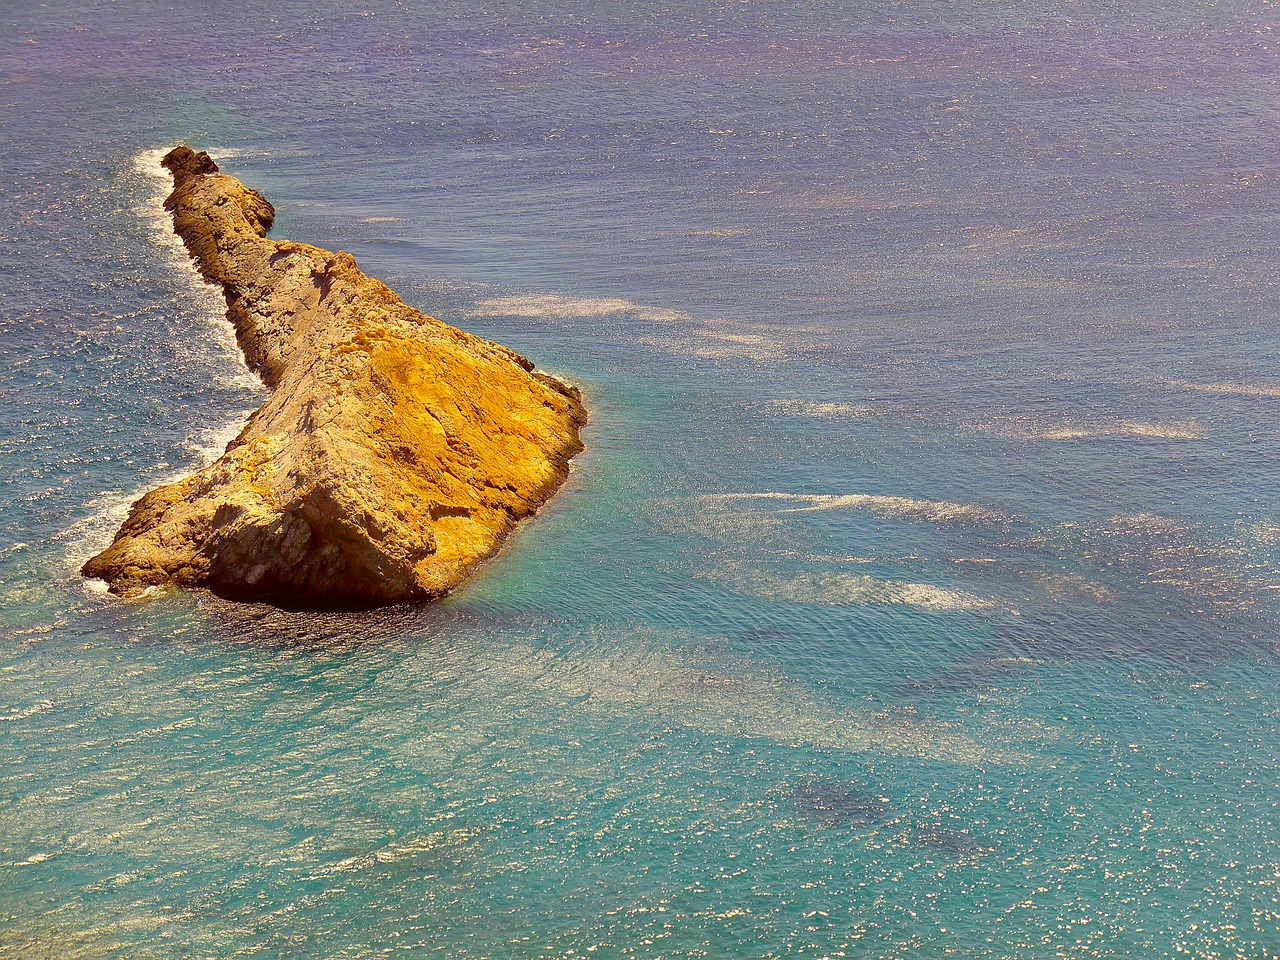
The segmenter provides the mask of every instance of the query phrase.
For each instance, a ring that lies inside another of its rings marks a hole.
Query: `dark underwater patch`
[[[837,827],[885,823],[894,817],[893,806],[888,799],[848,781],[825,779],[813,781],[797,789],[794,796],[797,811],[806,818],[826,827]]]

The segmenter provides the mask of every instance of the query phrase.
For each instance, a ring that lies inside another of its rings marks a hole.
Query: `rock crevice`
[[[154,585],[202,586],[230,599],[264,601],[296,609],[370,606],[440,597],[458,585],[564,482],[587,418],[579,390],[539,371],[525,357],[415,311],[378,280],[363,275],[350,255],[268,237],[275,210],[263,196],[221,172],[209,156],[182,146],[162,161],[175,180],[165,208],[204,279],[221,287],[245,360],[272,392],[218,461],[181,481],[150,491],[136,503],[111,546],[83,566],[84,575],[105,580],[116,594],[132,595]]]

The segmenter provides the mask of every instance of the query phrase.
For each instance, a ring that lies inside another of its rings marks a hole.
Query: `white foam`
[[[1188,440],[1202,439],[1209,435],[1207,427],[1195,420],[1161,422],[1126,420],[1115,420],[1092,423],[1066,422],[1051,426],[1022,423],[1000,424],[979,428],[984,432],[989,432],[1020,439],[1053,441],[1058,440],[1074,440],[1105,437],[1122,437]]]
[[[173,230],[170,216],[163,206],[172,184],[171,176],[160,163],[170,147],[141,151],[133,159],[133,169],[148,178],[152,187],[147,198],[134,212],[151,227],[151,239],[163,251],[169,266],[188,280],[188,293],[202,307],[215,335],[215,340],[228,360],[226,376],[220,379],[229,385],[262,393],[262,382],[248,368],[238,344],[234,327],[226,317],[226,304],[220,292],[200,275],[181,240]],[[238,156],[242,153],[232,148],[220,148],[216,151],[220,160]],[[218,433],[225,431],[226,425],[215,428]]]
[[[794,399],[785,399],[767,402],[761,406],[764,410],[786,415],[835,420],[842,419],[865,419],[875,416],[877,411],[869,405],[834,402],[813,402]]]
[[[1045,570],[1031,570],[1023,574],[1041,597],[1057,602],[1073,598],[1085,598],[1100,603],[1107,603],[1116,600],[1115,594],[1105,586],[1077,573]]]
[[[228,445],[240,435],[253,411],[244,411],[238,418],[229,422],[209,433],[188,438],[184,446],[198,457],[201,467],[210,465],[225,452]]]
[[[233,420],[215,429],[210,433],[189,438],[184,446],[194,454],[196,460],[188,466],[141,485],[128,492],[115,491],[102,494],[89,504],[89,515],[65,528],[53,537],[54,542],[66,542],[64,562],[69,571],[76,575],[85,562],[103,550],[126,520],[134,504],[149,491],[175,483],[216,461],[225,451],[226,447],[244,428],[252,411],[246,411]],[[102,580],[83,579],[83,588],[88,595],[99,596],[107,592],[108,586]],[[149,588],[141,596],[156,595]]]
[[[756,346],[768,344],[768,338],[758,334],[744,334],[712,329],[706,329],[703,334],[711,338],[728,343]]]
[[[170,147],[138,152],[131,165],[134,172],[146,177],[151,188],[145,200],[133,212],[150,227],[150,235],[169,268],[186,278],[187,294],[203,308],[214,340],[226,358],[226,372],[217,378],[226,385],[261,396],[266,392],[260,380],[248,369],[236,340],[234,328],[225,316],[225,303],[219,293],[200,276],[181,241],[172,230],[171,220],[163,204],[173,181],[161,164]],[[193,454],[193,461],[183,469],[129,491],[116,491],[102,495],[90,504],[90,514],[56,534],[53,540],[67,543],[65,564],[76,573],[85,561],[102,550],[127,517],[131,507],[147,490],[173,483],[216,460],[244,426],[251,411],[240,411],[230,420],[189,437],[184,446]],[[100,595],[106,591],[106,584],[87,579],[82,583],[88,595]],[[239,155],[234,149],[218,149],[217,154],[222,159]]]
[[[1085,527],[1064,522],[1047,534],[1046,543],[1058,536],[1091,560],[1143,584],[1169,588],[1223,612],[1246,612],[1256,609],[1277,582],[1277,570],[1264,554],[1269,550],[1267,521],[1237,522],[1230,533],[1194,519],[1144,513],[1111,517]]]
[[[1210,393],[1262,397],[1280,397],[1280,386],[1275,385],[1225,382],[1219,383],[1200,383],[1182,380],[1167,379],[1162,381],[1167,386],[1183,389]]]
[[[965,591],[953,590],[926,583],[882,579],[862,574],[835,572],[802,573],[784,576],[738,566],[722,565],[713,577],[734,590],[770,600],[823,605],[905,605],[935,611],[952,611],[989,609],[995,606],[994,601]]]
[[[133,212],[151,227],[150,236],[151,242],[166,251],[173,265],[192,275],[203,284],[180,239],[173,231],[169,213],[165,210],[163,204],[172,186],[172,178],[161,162],[169,149],[162,149],[142,151],[133,158],[132,166],[134,171],[146,177],[152,189],[144,201],[134,208]]]
[[[859,510],[897,518],[917,518],[939,523],[963,522],[993,524],[1010,522],[1013,516],[979,505],[945,501],[926,500],[899,496],[864,494],[792,494],[768,491],[764,492],[719,494],[706,497],[712,501],[734,501],[771,500],[799,504],[777,512],[786,513],[803,513],[832,510]]]
[[[6,714],[0,714],[0,722],[9,722],[27,718],[50,710],[54,704],[49,700],[40,700],[26,707],[18,708],[13,708]],[[39,862],[34,860],[30,862]]]
[[[741,227],[726,227],[720,228],[691,231],[688,235],[694,237],[732,237],[745,235],[752,232],[750,229]]]
[[[470,314],[474,316],[521,316],[538,319],[574,319],[625,316],[635,319],[666,323],[683,319],[684,315],[674,310],[650,307],[619,298],[573,298],[547,294],[533,295],[513,295],[489,298],[477,302]]]
[[[1275,520],[1266,518],[1253,520],[1240,520],[1235,523],[1236,532],[1242,541],[1257,549],[1273,550],[1280,546],[1280,523]]]
[[[889,211],[927,207],[937,203],[933,198],[924,196],[919,190],[890,190],[877,191],[861,190],[831,190],[823,192],[809,191],[787,198],[787,202],[791,205],[807,209],[857,211]]]
[[[320,875],[355,873],[375,867],[380,864],[393,864],[431,855],[474,839],[481,832],[476,827],[463,827],[445,831],[439,831],[405,841],[388,843],[370,852],[347,857],[319,870]]]
[[[711,360],[737,359],[758,362],[778,361],[787,355],[786,344],[779,341],[777,331],[735,320],[699,319],[677,310],[650,306],[621,298],[576,298],[550,294],[520,294],[485,298],[477,301],[467,314],[473,317],[496,317],[515,316],[552,321],[618,318],[655,324],[654,328],[629,333],[633,344]]]
[[[53,541],[65,543],[64,561],[69,574],[76,575],[81,567],[110,543],[115,532],[125,521],[133,504],[149,487],[144,487],[128,493],[117,491],[100,495],[88,504],[89,514],[54,535]],[[82,584],[89,595],[100,595],[106,592],[106,586],[98,581],[86,580]]]
[[[167,147],[145,150],[135,155],[132,162],[134,169],[158,180],[166,185],[170,184],[170,175],[162,164],[163,157],[173,148]]]

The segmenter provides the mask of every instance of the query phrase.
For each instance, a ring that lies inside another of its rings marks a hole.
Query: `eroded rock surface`
[[[504,347],[467,334],[406,306],[386,285],[361,273],[351,255],[266,237],[275,211],[263,196],[219,171],[211,157],[183,146],[172,150],[163,161],[176,183],[166,203],[176,229],[205,279],[222,287],[244,356],[273,393],[216,463],[176,483],[150,491],[138,501],[110,547],[84,565],[84,575],[105,580],[113,592],[127,596],[156,585],[202,586],[231,599],[267,601],[291,608],[360,607],[439,597],[455,587],[563,483],[587,417],[578,390],[534,369],[531,362]]]

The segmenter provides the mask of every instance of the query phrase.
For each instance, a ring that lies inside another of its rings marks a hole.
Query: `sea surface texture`
[[[1271,3],[611,2],[15,2],[0,12],[0,957],[11,960],[274,958],[1263,958],[1280,953],[1280,12]],[[264,394],[242,363],[215,292],[200,283],[167,226],[158,157],[177,141],[193,144],[277,204],[275,235],[348,251],[416,308],[516,349],[583,389],[594,417],[568,487],[480,575],[446,602],[350,615],[299,615],[186,591],[123,604],[77,574],[142,491],[211,461]]]

